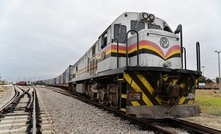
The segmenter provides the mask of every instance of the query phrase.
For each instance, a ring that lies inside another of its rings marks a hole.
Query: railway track
[[[131,121],[132,123],[136,123],[137,125],[141,126],[141,129],[145,130],[149,130],[153,131],[158,134],[174,134],[177,132],[172,131],[167,128],[163,126],[162,126],[162,123],[164,123],[171,127],[178,128],[180,128],[187,131],[188,133],[201,134],[220,134],[221,132],[220,130],[218,130],[204,126],[186,121],[177,119],[173,119],[155,120],[149,120],[137,119],[136,117],[128,115],[124,115],[126,114],[122,112],[113,108],[107,106],[103,106],[102,104],[92,101],[87,98],[75,95],[66,91],[53,88],[47,88],[58,93],[81,100],[87,103],[89,103],[101,108],[112,112],[116,114],[115,115],[119,116],[124,119]],[[157,125],[160,124],[161,124],[161,125]]]
[[[209,127],[204,126],[194,123],[186,121],[179,119],[169,119],[168,118],[167,123],[168,121],[171,126],[184,128],[186,130],[190,133],[199,134],[221,134],[221,131],[219,130],[214,129]]]
[[[34,133],[32,134],[39,133],[45,133],[45,134],[49,133],[53,133],[52,126],[51,128],[51,123],[52,123],[49,115],[45,109],[43,104],[40,99],[40,103],[35,89],[36,88],[29,87],[28,89],[23,87],[14,87],[14,90],[15,94],[12,99],[0,108],[0,134],[13,133]]]

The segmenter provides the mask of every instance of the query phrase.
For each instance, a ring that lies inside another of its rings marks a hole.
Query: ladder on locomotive
[[[130,85],[123,81],[123,79],[118,79],[119,83],[118,81],[118,89],[120,89],[120,103],[119,107],[120,107],[119,109],[124,112],[126,112],[126,107],[127,93],[127,89],[128,89]],[[139,35],[137,31],[135,30],[129,30],[126,34],[126,66],[130,66],[128,64],[128,50],[129,52],[128,47],[128,34],[131,32],[135,32],[137,36],[137,66],[139,66]],[[117,67],[119,67],[118,64],[119,66],[118,62],[119,61],[118,59],[118,55],[117,58]],[[118,40],[117,43],[117,54],[118,52],[118,48],[119,44],[118,46]]]

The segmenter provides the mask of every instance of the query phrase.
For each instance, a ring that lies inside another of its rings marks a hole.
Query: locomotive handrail
[[[198,41],[196,44],[196,54],[197,60],[196,58],[197,62],[197,71],[201,71],[200,66],[201,68],[200,55],[200,45]]]
[[[112,42],[115,41],[117,41],[117,68],[119,68],[119,33],[117,38],[116,36],[113,40],[112,38]]]
[[[181,55],[180,54],[181,57],[181,65],[182,67],[180,68],[183,68],[183,41],[182,30],[182,26],[180,23],[177,28],[174,33],[176,33],[174,34],[180,33],[180,43],[181,47],[180,45]]]
[[[117,68],[119,68],[119,33],[117,38],[115,38],[117,41]]]
[[[137,31],[135,30],[129,30],[126,34],[126,66],[128,66],[128,33],[132,32],[132,31],[136,33],[137,35],[137,66],[139,66],[139,35]]]
[[[184,57],[185,58],[184,60],[185,66],[185,70],[186,68],[186,49],[187,48],[183,47]]]
[[[147,37],[148,36],[151,34],[151,35],[155,35],[162,36],[162,34],[150,33],[147,33]],[[164,37],[174,38],[178,40],[178,38],[173,36],[164,35]]]

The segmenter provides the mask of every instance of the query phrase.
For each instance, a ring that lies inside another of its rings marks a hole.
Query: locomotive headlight
[[[150,13],[149,18],[152,22],[155,18],[156,17],[152,14],[151,15]]]
[[[144,12],[143,14],[142,12],[142,18],[144,19],[148,19],[148,14]]]

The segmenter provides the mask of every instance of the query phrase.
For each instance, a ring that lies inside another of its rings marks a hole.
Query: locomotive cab
[[[99,73],[108,70],[123,67],[126,65],[126,51],[129,55],[128,61],[131,66],[134,66],[138,62],[140,63],[139,66],[153,66],[164,67],[177,68],[181,68],[180,55],[179,37],[173,33],[171,29],[167,23],[163,20],[156,17],[152,14],[148,14],[144,12],[140,13],[124,13],[113,22],[103,33],[99,38],[98,68],[97,71]],[[139,53],[140,53],[139,57],[139,61],[137,61],[136,56],[137,56],[136,52],[137,42],[137,36],[135,32],[137,30],[139,41]],[[104,38],[107,38],[107,44],[104,48]],[[134,31],[127,32],[132,29]],[[125,43],[129,43],[128,47]],[[117,64],[111,64],[115,62]],[[174,57],[178,57],[177,59]]]

